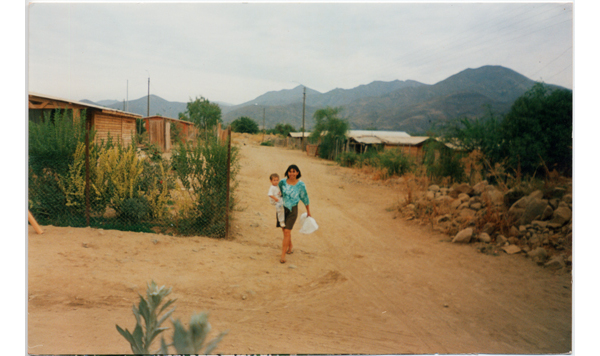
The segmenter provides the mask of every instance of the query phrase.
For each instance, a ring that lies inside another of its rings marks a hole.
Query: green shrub
[[[356,165],[358,161],[360,155],[354,152],[344,152],[342,153],[336,157],[336,160],[341,166],[346,167],[352,167]]]
[[[234,199],[232,194],[236,185],[231,185],[229,205],[227,201],[227,146],[219,144],[216,140],[209,140],[196,145],[186,144],[180,144],[177,149],[172,152],[172,163],[174,171],[184,187],[188,190],[193,205],[184,212],[180,212],[180,217],[176,224],[180,234],[202,234],[215,237],[224,237],[225,229],[225,216],[227,212],[227,206],[232,209]],[[231,146],[231,169],[230,180],[234,181],[238,168],[237,148]]]
[[[174,331],[172,343],[167,344],[162,336],[159,349],[155,351],[150,350],[153,342],[159,335],[170,328],[161,326],[175,311],[174,307],[161,316],[160,315],[177,300],[169,300],[161,306],[165,297],[171,293],[171,288],[158,287],[153,280],[148,286],[146,293],[146,298],[140,295],[140,301],[137,307],[133,305],[133,313],[137,322],[133,333],[116,325],[117,330],[130,344],[133,354],[158,354],[165,355],[170,354],[168,347],[173,346],[177,354],[208,354],[214,350],[226,333],[219,334],[216,338],[205,344],[206,338],[211,329],[208,319],[208,315],[204,313],[193,315],[189,324],[189,330],[178,320],[173,321]]]
[[[147,218],[150,214],[150,209],[148,201],[144,196],[137,196],[139,197],[128,198],[124,200],[121,204],[120,209],[120,218],[128,223],[136,224]]]
[[[411,171],[415,164],[413,159],[409,156],[404,154],[397,150],[387,150],[377,155],[379,163],[379,168],[385,168],[389,175],[395,175],[400,176]]]
[[[270,146],[270,147],[274,146],[274,145],[273,141],[269,141],[271,140],[262,142],[261,143],[260,145],[263,146]]]
[[[162,151],[159,146],[155,143],[152,143],[148,144],[145,150],[147,155],[149,159],[155,162],[162,160]]]
[[[255,121],[248,117],[243,116],[231,122],[231,128],[233,132],[242,133],[247,133],[254,134],[259,132],[259,125]]]
[[[446,177],[450,177],[453,182],[461,182],[466,180],[465,170],[461,161],[463,155],[445,147],[441,142],[438,142],[427,145],[424,149],[425,154],[424,159],[424,163],[428,175],[434,179],[440,179]]]
[[[29,165],[35,174],[41,174],[42,170],[49,169],[59,174],[63,174],[67,171],[69,166],[73,161],[73,156],[79,143],[85,143],[85,111],[82,111],[81,118],[74,123],[72,110],[58,110],[54,111],[54,115],[47,113],[44,114],[44,118],[41,123],[29,122]],[[90,141],[93,141],[93,131],[90,134]]]

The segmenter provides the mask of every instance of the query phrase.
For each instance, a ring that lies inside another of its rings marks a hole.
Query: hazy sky
[[[140,2],[52,3],[38,0],[28,7],[29,91],[78,100],[137,99],[147,94],[150,76],[150,92],[168,100],[185,102],[199,95],[211,100],[238,104],[252,99],[266,92],[292,88],[300,84],[321,92],[339,88],[348,89],[374,81],[413,80],[433,84],[465,69],[489,65],[501,65],[512,69],[531,79],[573,88],[573,20],[572,3],[542,2],[513,3],[401,3],[230,3],[172,3]]]

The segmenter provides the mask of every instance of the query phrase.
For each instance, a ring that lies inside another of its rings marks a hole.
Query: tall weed
[[[227,146],[219,144],[216,140],[211,139],[194,145],[186,143],[181,143],[172,155],[172,166],[177,177],[188,192],[193,203],[192,208],[180,213],[180,221],[178,221],[179,232],[183,234],[191,234],[198,233],[218,237],[224,236],[225,230],[225,216],[227,212],[227,205],[231,209],[233,205],[233,186],[230,192],[230,200],[228,205],[227,198]],[[238,150],[232,146],[231,151],[231,180],[233,181],[238,170]]]

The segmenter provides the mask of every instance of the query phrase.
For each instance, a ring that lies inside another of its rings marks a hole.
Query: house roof
[[[360,136],[358,137],[350,137],[350,139],[362,144],[381,144],[384,142],[378,138],[374,136]]]
[[[145,120],[150,119],[163,119],[171,121],[179,122],[192,125],[195,123],[188,121],[174,118],[166,117],[158,115],[155,115],[153,116],[146,117],[142,118]]]
[[[365,137],[372,136],[382,139],[390,139],[400,137],[412,137],[405,132],[397,131],[387,131],[365,130],[349,130],[346,135],[350,138]]]
[[[36,98],[43,100],[49,100],[57,102],[62,102],[69,105],[82,106],[80,107],[91,108],[101,110],[107,112],[115,112],[123,115],[133,117],[140,118],[143,116],[138,114],[122,111],[117,109],[109,108],[92,104],[81,102],[53,96],[33,92],[29,92],[30,105],[32,98],[35,102]]]
[[[290,132],[289,135],[290,137],[297,138],[301,138],[303,133],[301,132]],[[304,131],[304,137],[308,137],[309,136],[311,132]]]
[[[422,144],[426,141],[430,139],[432,137],[422,136],[413,136],[409,137],[389,137],[385,139],[384,138],[384,143],[392,145],[418,146]]]

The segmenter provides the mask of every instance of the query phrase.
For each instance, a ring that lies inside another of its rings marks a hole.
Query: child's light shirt
[[[269,189],[268,195],[269,195],[270,202],[272,205],[276,205],[276,201],[270,196],[274,196],[277,198],[281,201],[282,194],[278,186],[271,185],[271,186]]]
[[[283,197],[284,197],[284,206],[290,210],[301,200],[305,206],[309,204],[309,200],[308,196],[304,182],[299,181],[294,185],[287,185],[287,177],[279,181],[279,187]]]

